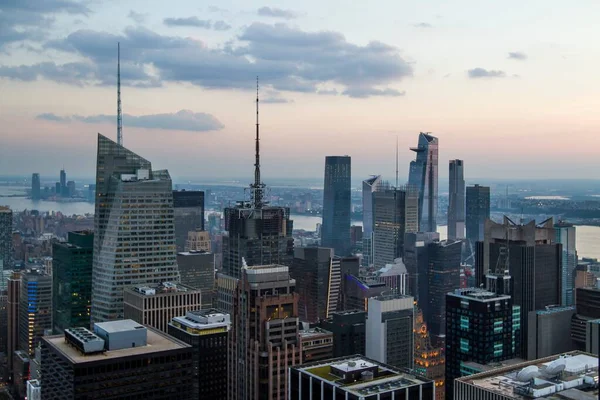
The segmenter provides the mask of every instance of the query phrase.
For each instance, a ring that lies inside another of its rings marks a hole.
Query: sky
[[[344,0],[264,1],[222,0],[218,2],[134,0],[0,0],[0,175],[40,173],[50,175],[64,166],[70,176],[94,176],[97,132],[116,140],[116,88],[117,42],[121,47],[121,74],[124,146],[152,161],[154,168],[168,168],[172,176],[197,180],[253,177],[256,77],[260,85],[261,162],[264,180],[286,178],[322,178],[325,155],[352,155],[353,178],[377,173],[393,181],[397,139],[399,146],[399,175],[405,179],[419,132],[432,132],[440,142],[440,178],[447,176],[449,159],[464,159],[467,182],[479,178],[597,178],[600,161],[596,150],[600,125],[599,26],[600,2],[593,0],[570,2],[546,0],[487,2],[466,0],[446,1],[374,0],[362,3]]]

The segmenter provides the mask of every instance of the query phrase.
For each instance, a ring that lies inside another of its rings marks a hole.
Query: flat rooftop
[[[329,382],[331,384],[347,392],[360,397],[386,393],[407,387],[424,384],[432,381],[420,376],[409,373],[408,370],[404,370],[392,367],[367,358],[363,356],[357,355],[355,356],[345,357],[302,365],[293,368],[310,375],[314,378]],[[350,383],[345,383],[343,378],[335,374],[335,369],[345,373],[352,372],[358,372],[364,370],[372,370],[377,368],[377,373],[372,380],[368,380],[364,381],[360,380]]]
[[[463,383],[484,389],[493,393],[500,394],[508,398],[521,400],[530,399],[577,399],[584,400],[598,397],[598,390],[597,386],[598,378],[598,359],[595,355],[578,351],[574,351],[565,354],[504,366],[477,374],[456,379],[455,386]]]
[[[121,332],[134,330],[139,329],[146,329],[144,326],[130,319],[122,320],[96,323],[94,325],[102,329],[108,333]]]
[[[64,335],[46,336],[41,339],[45,341],[74,364],[81,364],[113,359],[124,357],[133,356],[186,348],[190,346],[157,330],[151,328],[147,328],[147,345],[143,346],[103,352],[98,354],[84,354],[74,347],[65,342]]]

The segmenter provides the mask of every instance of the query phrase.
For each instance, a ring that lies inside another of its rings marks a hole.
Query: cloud
[[[264,99],[261,99],[260,101],[261,103],[272,104],[278,104],[293,103],[294,101],[292,100],[280,97],[268,97]]]
[[[65,38],[48,42],[44,47],[78,55],[86,61],[59,65],[52,62],[12,67],[0,67],[0,77],[29,81],[41,78],[78,85],[115,85],[116,42],[121,42],[122,84],[140,87],[155,87],[164,82],[182,82],[212,89],[252,89],[255,76],[275,91],[317,93],[321,85],[340,87],[344,95],[355,97],[378,96],[396,96],[402,93],[385,87],[412,76],[412,66],[402,58],[397,47],[375,41],[360,45],[348,42],[342,33],[327,31],[307,32],[284,24],[254,23],[244,29],[235,42],[213,49],[197,39],[161,35],[140,26],[126,28],[122,35],[83,29],[72,33]],[[75,70],[68,75],[66,70]]]
[[[334,89],[321,89],[317,91],[317,94],[322,95],[337,95],[339,94],[338,90]]]
[[[213,26],[210,20],[201,20],[195,16],[184,18],[165,18],[163,21],[165,25],[170,26],[183,26],[196,27],[209,29]]]
[[[147,14],[142,13],[138,13],[132,10],[131,9],[128,15],[128,18],[132,19],[135,22],[139,24],[141,24],[145,22]]]
[[[420,28],[431,28],[434,26],[429,23],[423,22],[415,24],[413,24],[413,27]]]
[[[525,60],[527,59],[527,55],[525,53],[519,52],[509,52],[508,54],[508,58],[510,59],[521,60]]]
[[[176,113],[154,114],[150,115],[134,116],[127,114],[123,114],[123,122],[124,126],[135,127],[151,129],[191,131],[198,132],[221,130],[224,126],[217,118],[210,114],[204,113],[196,113],[189,110],[181,110]],[[116,123],[116,115],[104,115],[82,116],[78,115],[66,116],[60,116],[50,113],[45,113],[37,116],[36,119],[45,120],[62,123],[75,122],[80,122],[92,124]]]
[[[211,5],[209,6],[208,7],[208,11],[211,12],[217,12],[224,13],[228,12],[228,10],[223,8],[218,7],[218,6]]]
[[[287,10],[273,7],[265,7],[258,8],[257,14],[260,16],[288,19],[294,19],[298,17],[298,13],[291,10]]]
[[[472,79],[483,78],[502,78],[506,77],[506,73],[504,71],[496,70],[488,70],[481,68],[478,67],[473,69],[468,70],[468,77]]]
[[[213,26],[213,29],[217,31],[225,31],[231,29],[231,25],[227,24],[225,21],[219,20],[220,21],[216,21]]]
[[[71,14],[87,14],[91,11],[83,2],[79,2],[71,0],[46,0],[42,1],[36,0],[3,0],[2,4],[0,4],[0,9],[5,11],[17,10],[38,13],[48,13],[65,12]]]

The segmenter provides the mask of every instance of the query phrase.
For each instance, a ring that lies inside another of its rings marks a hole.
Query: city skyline
[[[53,169],[64,162],[65,169],[92,175],[94,166],[90,158],[97,132],[116,139],[116,46],[121,41],[123,120],[124,140],[176,176],[202,176],[197,158],[218,167],[212,175],[221,177],[242,176],[252,162],[252,88],[256,74],[263,84],[263,165],[265,179],[281,176],[300,178],[319,175],[325,154],[350,154],[360,176],[378,173],[393,177],[395,152],[390,145],[398,135],[401,178],[407,175],[414,132],[430,131],[441,139],[440,164],[455,158],[464,159],[477,178],[516,175],[520,177],[591,177],[598,166],[588,145],[600,121],[589,115],[596,107],[598,82],[592,76],[597,52],[583,43],[594,33],[593,8],[600,5],[589,1],[577,8],[544,3],[544,8],[561,12],[540,14],[537,2],[523,6],[518,16],[500,12],[507,6],[466,2],[460,10],[438,2],[407,7],[406,3],[382,2],[381,7],[340,7],[340,3],[306,3],[250,4],[232,1],[197,9],[191,1],[145,6],[139,1],[122,2],[122,13],[115,13],[108,3],[49,2],[43,10],[32,11],[19,4],[2,6],[9,34],[0,39],[0,84],[7,95],[0,100],[3,173],[24,174]],[[557,163],[566,134],[580,137],[570,148],[578,162]],[[578,29],[559,29],[566,19],[577,23]],[[190,49],[211,57],[185,58]],[[223,163],[221,154],[226,147],[231,162]],[[356,80],[356,74],[363,66],[370,72]],[[302,61],[308,63],[307,71],[297,72]],[[19,136],[12,133],[18,125]]]

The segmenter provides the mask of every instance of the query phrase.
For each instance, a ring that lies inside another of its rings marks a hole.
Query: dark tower
[[[122,117],[121,96],[120,73],[120,43],[118,43],[118,55],[117,78],[117,143],[122,146],[123,145],[122,128]]]
[[[327,156],[325,164],[323,211],[323,222],[321,230],[321,245],[324,247],[329,247],[334,249],[336,255],[344,256],[349,254],[351,249],[350,230],[351,194],[351,158],[348,156]]]

